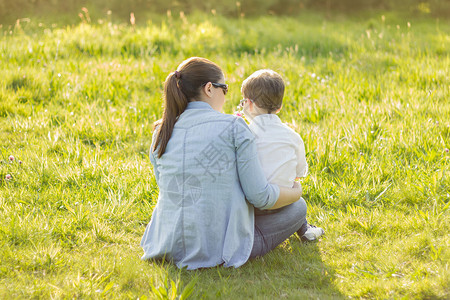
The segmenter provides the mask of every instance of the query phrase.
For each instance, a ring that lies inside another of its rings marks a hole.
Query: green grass
[[[450,298],[449,282],[450,124],[450,23],[430,19],[408,19],[390,14],[362,19],[341,18],[325,20],[318,15],[306,14],[295,18],[226,19],[219,16],[194,15],[182,18],[176,16],[136,27],[104,21],[70,26],[21,22],[19,26],[1,29],[0,52],[0,298],[145,298],[185,296],[192,288],[193,298],[317,298],[321,299],[356,298]],[[183,59],[194,55],[206,57],[223,66],[230,88],[224,112],[232,114],[240,98],[240,83],[259,68],[271,68],[283,75],[287,86],[281,118],[300,133],[305,142],[310,173],[303,183],[310,222],[324,228],[327,234],[319,243],[304,245],[294,236],[265,257],[251,261],[238,269],[215,268],[195,271],[177,270],[172,264],[141,261],[140,239],[151,216],[158,192],[148,157],[153,122],[161,116],[162,85],[165,78]]]

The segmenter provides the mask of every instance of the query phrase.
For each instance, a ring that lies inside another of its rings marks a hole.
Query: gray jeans
[[[267,211],[267,213],[257,213],[255,216],[255,227],[253,248],[249,259],[264,255],[276,247],[296,232],[301,236],[306,231],[307,223],[306,219],[307,207],[304,199],[300,197],[300,200],[289,205],[273,211]]]

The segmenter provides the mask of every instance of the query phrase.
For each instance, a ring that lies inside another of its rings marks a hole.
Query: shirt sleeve
[[[157,128],[155,128],[152,138],[152,141],[149,154],[149,157],[152,164],[155,178],[158,185],[159,185],[159,172],[158,170],[156,161],[157,151],[153,151],[154,145],[156,141],[157,132]]]
[[[308,171],[308,165],[306,159],[305,148],[304,143],[300,136],[296,134],[298,138],[297,141],[296,154],[297,158],[296,177],[304,177],[307,175]]]
[[[253,135],[245,122],[240,117],[235,121],[234,132],[234,139],[236,154],[236,161],[238,174],[242,189],[248,202],[254,206],[261,209],[269,209],[276,203],[279,197],[280,191],[278,186],[269,183],[264,175],[257,153],[254,135]]]

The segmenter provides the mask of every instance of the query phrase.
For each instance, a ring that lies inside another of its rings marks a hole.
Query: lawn
[[[391,13],[352,17],[325,18],[315,13],[306,13],[295,18],[269,17],[229,19],[216,15],[170,15],[136,25],[110,22],[109,16],[89,22],[88,18],[76,25],[52,24],[24,18],[12,26],[2,25],[0,31],[0,298],[185,298],[190,292],[193,299],[301,298],[328,299],[350,298],[433,299],[450,297],[450,215],[450,21],[420,17],[408,18]],[[194,271],[179,270],[169,263],[140,261],[142,250],[139,243],[157,200],[158,191],[148,156],[153,124],[162,115],[162,81],[181,61],[190,56],[208,57],[223,68],[230,88],[224,113],[233,113],[240,99],[240,86],[243,80],[257,69],[270,68],[280,73],[286,81],[285,105],[279,116],[302,136],[305,143],[310,173],[302,182],[310,223],[323,227],[327,233],[318,243],[302,244],[295,235],[265,257],[251,261],[238,269],[220,267]]]

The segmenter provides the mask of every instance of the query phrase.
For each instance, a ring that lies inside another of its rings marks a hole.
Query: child
[[[263,170],[269,182],[281,186],[292,187],[296,178],[305,177],[308,171],[308,166],[306,161],[304,144],[301,138],[297,133],[282,122],[276,114],[281,110],[285,86],[282,77],[277,73],[271,70],[259,70],[254,73],[243,82],[241,90],[244,98],[240,104],[244,109],[244,113],[246,117],[250,122],[249,127],[255,136],[258,154]],[[314,241],[324,233],[324,229],[307,224],[297,231],[302,241]],[[271,213],[272,211],[263,211],[255,209],[255,215]]]

